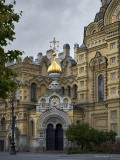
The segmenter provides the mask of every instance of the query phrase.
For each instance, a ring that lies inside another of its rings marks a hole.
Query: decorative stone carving
[[[23,62],[27,64],[32,64],[32,59],[27,56],[28,57],[25,57]]]
[[[65,110],[63,111],[67,112],[72,109],[73,109],[73,106],[72,106],[70,97],[66,96],[60,96],[58,93],[54,92],[52,94],[48,95],[41,96],[37,104],[36,105],[36,111],[39,112],[43,112],[50,109],[55,107],[56,108],[60,109],[61,110]],[[42,101],[44,98],[44,105],[43,105]],[[54,98],[56,97],[57,99]],[[52,104],[53,103],[55,104]]]
[[[39,118],[37,122],[37,129],[40,130],[42,129],[40,128],[45,128],[47,123],[49,123],[47,122],[51,123],[49,122],[54,123],[52,122],[56,120],[63,124],[63,128],[64,126],[65,128],[69,126],[71,123],[71,121],[69,117],[66,113],[55,108],[54,108],[50,110],[48,110],[42,114]],[[57,120],[56,118],[57,116]]]
[[[95,56],[92,60],[91,58],[90,65],[90,67],[93,72],[93,70],[97,70],[97,71],[104,68],[105,70],[107,66],[107,61],[108,61],[106,57],[102,56],[100,52],[98,51],[97,51]]]

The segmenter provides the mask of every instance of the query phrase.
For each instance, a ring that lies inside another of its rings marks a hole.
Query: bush
[[[81,146],[81,150],[74,150],[70,152],[76,152],[74,153],[78,152],[77,153],[82,151],[83,152],[84,152],[84,148],[88,148],[88,152],[91,151],[93,151],[96,147],[97,145],[97,148],[101,148],[99,147],[106,142],[110,142],[111,144],[115,142],[115,136],[117,135],[114,131],[106,132],[97,130],[93,128],[90,128],[88,124],[76,124],[78,125],[71,124],[73,125],[69,126],[65,133],[68,141],[70,141],[74,144],[77,144],[77,146]]]
[[[72,149],[68,151],[68,154],[72,154],[83,153],[89,153],[89,149],[87,148],[83,148],[83,150],[79,148],[77,149]]]

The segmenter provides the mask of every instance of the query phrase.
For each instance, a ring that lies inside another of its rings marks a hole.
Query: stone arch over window
[[[100,28],[103,27],[103,19],[100,20],[98,14],[96,14],[94,22],[90,23],[87,28],[86,31],[86,36],[94,34],[99,31],[100,31]]]
[[[92,88],[91,92],[92,98],[92,102],[97,102],[95,101],[101,102],[105,100],[106,99],[107,99],[107,72],[108,61],[107,57],[102,56],[102,54],[98,51],[97,51],[94,58],[92,58],[90,62],[90,66],[92,78],[90,83],[91,83]],[[94,64],[96,61],[98,65],[94,65]]]
[[[0,129],[5,130],[6,130],[6,122],[5,118],[2,118],[1,121],[1,126],[2,128]]]
[[[77,99],[77,87],[76,83],[73,87],[73,94],[75,99]]]
[[[65,88],[63,87],[61,87],[61,94],[64,95],[65,95]]]
[[[101,59],[99,63],[100,65],[104,63],[103,59],[102,61]]]
[[[37,86],[36,83],[32,83],[31,86],[31,101],[36,101],[36,97],[37,93],[36,94],[37,90]]]
[[[101,75],[99,75],[98,80],[98,101],[100,102],[104,101],[104,77],[101,73]]]
[[[100,52],[98,51],[97,51],[94,58],[92,59],[91,59],[90,63],[90,67],[92,71],[99,70],[107,68],[107,61],[108,61],[106,57],[102,56]],[[102,64],[102,65],[101,66],[101,64]]]
[[[94,30],[93,29],[92,34],[94,34],[98,31]]]
[[[55,106],[52,110],[51,108],[51,111],[48,110],[39,116],[41,117],[38,118],[37,125],[37,129],[40,130],[42,129],[42,131],[44,127],[45,128],[49,121],[50,123],[51,119],[53,123],[54,121],[52,120],[56,119],[56,122],[61,123],[63,125],[63,129],[64,128],[68,127],[72,123],[69,116],[64,112],[60,110],[56,109],[56,108]]]
[[[70,98],[71,96],[71,87],[69,85],[67,88],[67,92],[68,92],[67,94]]]

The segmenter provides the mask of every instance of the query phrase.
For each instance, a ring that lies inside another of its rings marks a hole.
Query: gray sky
[[[73,52],[74,44],[77,43],[81,46],[83,39],[84,26],[86,26],[94,20],[95,15],[99,10],[101,5],[101,1],[99,0],[16,0],[17,2],[15,7],[15,11],[18,12],[22,10],[23,14],[20,20],[20,22],[15,24],[16,40],[13,41],[10,46],[6,47],[6,50],[11,49],[18,49],[25,52],[26,53],[22,56],[24,57],[28,56],[32,56],[36,58],[38,53],[41,52],[45,55],[46,51],[50,49],[50,45],[49,42],[54,39],[52,38],[55,37],[59,42],[59,52],[63,52],[63,45],[66,43],[70,44],[71,50],[71,54],[73,57],[74,50]],[[6,0],[8,2],[13,0]]]

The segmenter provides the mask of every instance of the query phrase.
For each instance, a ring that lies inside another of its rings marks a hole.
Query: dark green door
[[[55,132],[55,150],[63,150],[63,132],[62,125],[61,124],[57,124]]]
[[[4,141],[2,140],[0,140],[0,151],[4,151]]]
[[[46,150],[50,150],[49,151],[51,150],[55,150],[55,131],[53,125],[54,124],[48,124],[46,131]]]
[[[55,131],[53,125],[54,124],[48,124],[46,131],[46,150],[50,151],[57,150],[63,150],[63,132],[62,125],[61,124],[57,124],[56,127]]]

